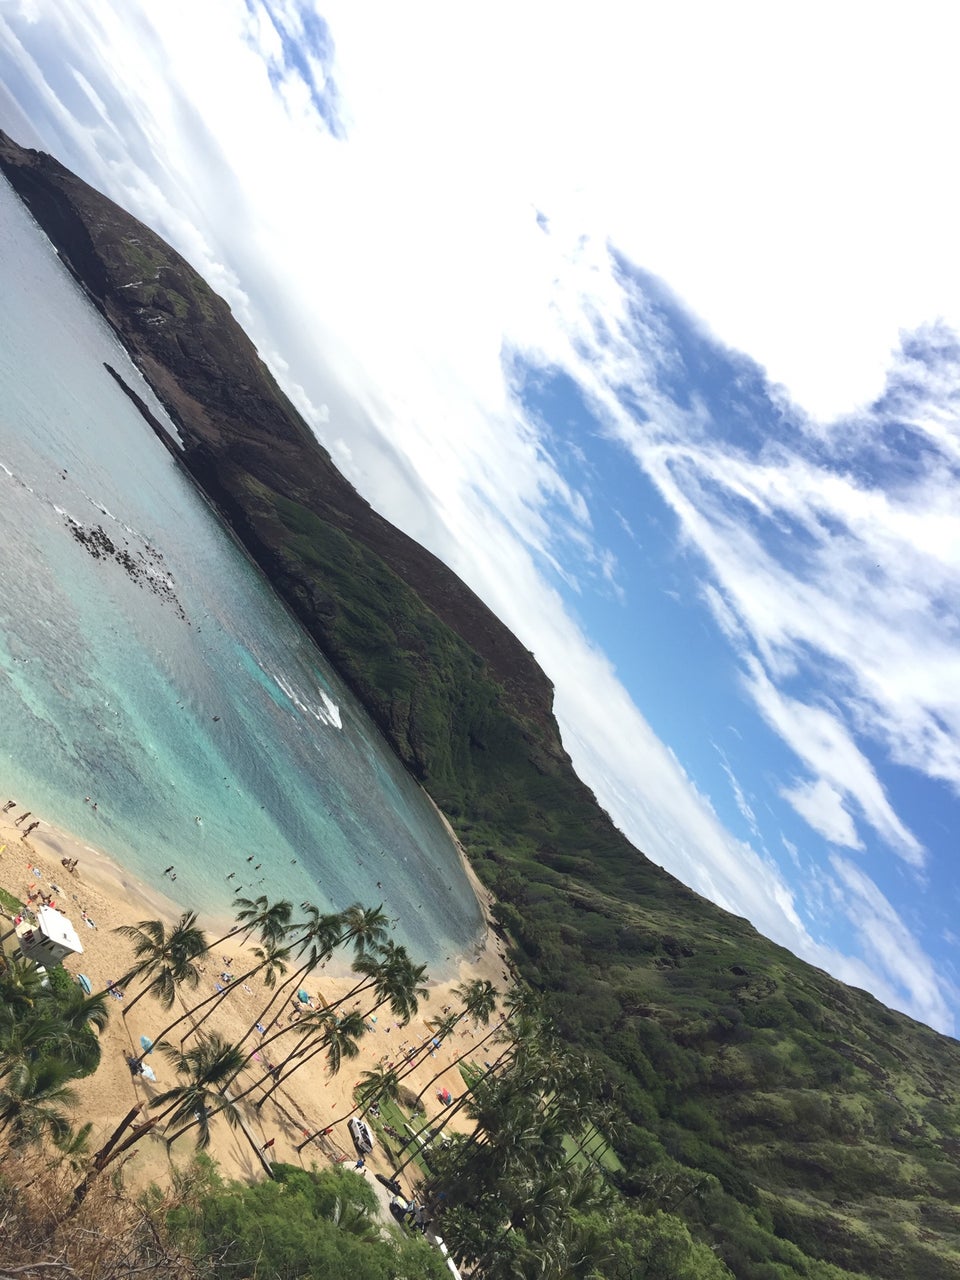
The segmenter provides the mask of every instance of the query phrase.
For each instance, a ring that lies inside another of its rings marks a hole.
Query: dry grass
[[[0,1171],[0,1279],[37,1280],[126,1280],[141,1276],[148,1280],[200,1280],[194,1262],[169,1239],[163,1223],[168,1210],[190,1196],[190,1181],[184,1180],[166,1194],[160,1194],[150,1206],[131,1198],[123,1189],[119,1175],[98,1180],[77,1215],[68,1216],[73,1188],[81,1175],[66,1161],[52,1162],[32,1150],[22,1155],[6,1152]]]

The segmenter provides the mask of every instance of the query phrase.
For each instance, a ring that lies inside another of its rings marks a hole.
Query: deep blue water
[[[441,821],[331,669],[229,537],[103,367],[106,360],[167,420],[110,331],[86,300],[6,182],[0,177],[0,788],[40,815],[117,858],[138,876],[189,905],[220,913],[230,904],[233,886],[329,908],[383,902],[397,921],[396,936],[439,977],[447,956],[468,948],[480,929],[480,911]],[[101,529],[114,549],[95,557],[89,544]],[[174,886],[161,873],[171,862],[178,868]]]

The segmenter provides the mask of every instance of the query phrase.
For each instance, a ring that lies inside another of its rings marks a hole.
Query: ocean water
[[[198,909],[223,913],[235,891],[313,901],[323,909],[382,902],[395,921],[395,935],[437,978],[453,968],[446,959],[472,945],[482,925],[477,903],[439,818],[330,667],[232,541],[102,365],[107,360],[167,423],[160,405],[4,179],[0,178],[0,786],[9,797],[116,858],[139,877]],[[172,863],[177,868],[175,885],[161,874]]]

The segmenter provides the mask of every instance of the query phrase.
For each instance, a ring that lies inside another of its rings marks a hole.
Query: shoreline
[[[170,925],[191,907],[146,883],[114,856],[40,817],[40,827],[25,838],[25,830],[13,823],[24,807],[18,804],[6,813],[0,813],[0,883],[17,897],[19,891],[7,882],[11,877],[5,860],[15,848],[23,851],[25,885],[36,878],[29,874],[28,860],[46,858],[59,865],[63,858],[79,860],[76,876],[62,870],[62,887],[70,890],[64,909],[67,915],[87,905],[80,900],[85,896],[95,903],[98,895],[144,912],[140,918],[159,918]],[[477,901],[482,922],[473,940],[443,963],[449,967],[441,974],[429,974],[427,985],[431,988],[442,987],[457,978],[462,982],[464,970],[472,972],[479,958],[492,945],[499,954],[504,950],[490,912],[493,897],[476,874],[453,828],[428,794],[423,792],[435,811],[457,853],[459,862]],[[197,924],[205,932],[215,936],[229,931],[236,923],[234,916],[226,912],[199,911]],[[349,976],[349,963],[345,956],[331,960],[325,972],[337,980]],[[511,980],[505,954],[501,954],[504,981]],[[27,825],[39,817],[33,812]]]
[[[331,1076],[324,1055],[299,1069],[260,1112],[243,1103],[246,1131],[261,1143],[275,1138],[274,1158],[296,1164],[355,1158],[344,1118],[353,1108],[353,1089],[363,1073],[393,1061],[415,1061],[408,1083],[414,1093],[425,1088],[423,1103],[428,1117],[439,1116],[445,1108],[436,1091],[443,1086],[456,1098],[465,1087],[456,1060],[477,1045],[477,1062],[491,1053],[482,1043],[504,1014],[502,998],[511,981],[505,948],[490,926],[489,896],[465,860],[465,871],[478,898],[485,927],[470,949],[449,959],[446,977],[428,976],[428,992],[415,1016],[403,1025],[384,1007],[368,1018],[357,1056]],[[23,902],[32,883],[54,898],[78,931],[84,954],[66,957],[63,968],[74,978],[83,972],[97,992],[130,970],[132,944],[113,930],[152,917],[173,923],[184,910],[174,899],[143,885],[115,859],[43,821],[30,837],[14,821],[24,810],[20,805],[0,815],[0,885]],[[72,1119],[92,1121],[94,1140],[109,1133],[124,1110],[136,1103],[149,1107],[150,1098],[177,1083],[175,1063],[161,1051],[150,1057],[157,1083],[130,1076],[126,1058],[141,1053],[141,1036],[153,1039],[181,1013],[218,989],[221,966],[237,977],[253,966],[253,944],[237,937],[224,944],[230,955],[207,952],[197,988],[179,993],[173,1009],[166,1010],[149,994],[129,1012],[110,1003],[111,1018],[101,1037],[102,1059],[96,1073],[71,1086],[77,1100]],[[258,1049],[253,1024],[275,992],[255,976],[234,987],[217,1006],[207,1028],[250,1051]],[[487,1026],[464,1018],[445,1042],[431,1048],[439,1018],[460,1006],[456,989],[471,979],[488,979],[497,991],[497,1008]],[[247,1135],[222,1123],[214,1125],[210,1152],[226,1177],[249,1181],[262,1176],[262,1164]],[[314,1010],[345,996],[356,982],[348,949],[301,978],[297,985],[308,989]],[[137,1188],[169,1179],[172,1159],[160,1137],[139,1144],[126,1177]],[[291,986],[271,1006],[264,1035],[284,1032],[277,1048],[265,1051],[278,1062],[296,1043],[295,1023],[305,1013]],[[295,1148],[306,1131],[334,1122],[332,1134],[297,1155]],[[201,917],[199,924],[211,939],[229,931],[235,921]],[[391,1163],[378,1147],[367,1162],[371,1172],[391,1172]],[[174,1148],[172,1160],[179,1166],[192,1156],[193,1146],[186,1140]],[[76,875],[61,866],[61,858],[79,858]],[[136,980],[128,984],[127,1000],[141,990]],[[292,959],[285,977],[293,977],[299,965]],[[259,1054],[248,1070],[263,1071]],[[461,844],[450,833],[461,858],[465,859]]]

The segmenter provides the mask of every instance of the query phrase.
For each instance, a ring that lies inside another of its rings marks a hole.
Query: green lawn
[[[380,1113],[378,1117],[367,1112],[365,1119],[375,1132],[385,1151],[389,1153],[394,1164],[398,1164],[409,1156],[409,1148],[404,1148],[401,1152],[402,1140],[410,1137],[405,1126],[410,1123],[415,1129],[423,1123],[422,1118],[412,1122],[396,1102],[386,1098],[381,1098],[379,1103]],[[411,1163],[424,1177],[428,1171],[418,1156]],[[403,1135],[403,1139],[399,1140],[393,1138],[384,1131],[385,1124],[390,1126]]]

